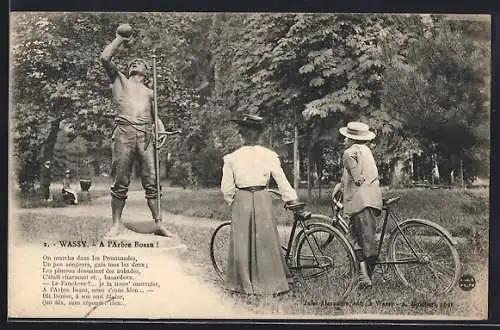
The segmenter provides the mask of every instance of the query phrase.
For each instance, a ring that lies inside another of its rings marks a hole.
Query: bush
[[[198,154],[196,156],[193,162],[193,173],[197,180],[199,184],[205,187],[213,187],[219,185],[222,177],[223,156],[221,151],[213,147],[207,147]]]
[[[28,161],[26,162],[22,162],[18,164],[17,173],[17,179],[18,185],[24,195],[27,196],[34,194],[34,187],[35,183],[38,179],[39,168],[40,164],[37,162],[32,162]]]
[[[186,189],[188,186],[192,186],[196,184],[191,168],[191,164],[186,161],[176,160],[173,164],[170,171],[169,176],[173,185],[181,186]]]
[[[488,194],[486,190],[480,190],[478,191],[465,191],[464,196],[465,197],[462,206],[463,211],[469,214],[473,215],[482,213],[489,209],[489,198]]]
[[[211,187],[219,186],[222,176],[222,167],[223,163],[222,159],[223,155],[222,151],[214,147],[209,146],[192,155],[189,160],[175,160],[168,176],[171,180],[173,185],[181,186],[185,188],[194,186]]]

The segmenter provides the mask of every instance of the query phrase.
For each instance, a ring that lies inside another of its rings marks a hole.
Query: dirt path
[[[146,295],[130,295],[126,306],[108,306],[104,305],[91,311],[82,307],[66,308],[60,312],[46,307],[38,310],[31,310],[30,316],[37,315],[42,317],[47,313],[64,314],[68,317],[81,317],[90,311],[90,317],[135,317],[158,318],[219,318],[250,317],[251,313],[246,310],[235,305],[228,296],[223,295],[220,288],[207,283],[197,275],[190,272],[191,266],[176,253],[167,253],[159,256],[157,252],[151,255],[143,250],[119,249],[110,249],[108,253],[113,255],[123,253],[137,255],[151,264],[148,277],[160,283],[160,289]],[[62,208],[46,208],[18,209],[13,212],[20,214],[34,213],[39,214],[62,215],[70,217],[86,216],[103,218],[111,220],[109,201],[109,197],[102,197],[92,201],[92,205],[80,205]],[[149,210],[144,203],[144,207],[138,207],[139,203],[133,203],[124,210],[124,220],[139,219],[143,221],[151,217]],[[194,223],[198,226],[213,226],[217,224],[216,220],[200,221],[189,217],[173,215],[164,213],[164,219],[170,223]],[[27,276],[37,271],[34,266],[38,265],[38,261],[31,263],[15,263],[16,274],[23,274]],[[34,255],[35,249],[29,245],[15,248],[16,259],[33,258],[40,260]],[[131,192],[128,199],[144,201],[143,193],[138,192]],[[14,280],[23,283],[32,281],[31,277],[27,278],[16,276]],[[68,253],[68,250],[77,250],[81,253],[81,249],[66,249],[57,252],[55,248],[50,253]],[[17,303],[21,304],[31,298],[26,297]],[[101,248],[100,251],[89,251],[89,253],[103,253]],[[14,309],[17,301],[13,301]],[[26,312],[24,305],[22,309]]]
[[[19,214],[35,213],[38,214],[57,214],[69,217],[78,217],[84,215],[88,217],[97,217],[111,220],[110,196],[106,196],[92,200],[92,204],[87,204],[57,208],[49,208],[45,207],[22,209],[16,209],[15,212]],[[124,221],[133,221],[137,219],[146,220],[151,219],[151,214],[146,205],[143,192],[139,191],[130,191],[127,200],[128,202],[132,201],[134,203],[126,203],[122,217]],[[177,215],[163,212],[163,218],[167,223],[182,224],[194,224],[205,227],[213,227],[220,223],[220,221],[209,219],[204,219],[201,222],[199,218],[188,217],[181,215]]]

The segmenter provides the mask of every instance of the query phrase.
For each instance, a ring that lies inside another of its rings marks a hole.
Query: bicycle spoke
[[[421,264],[417,263],[418,264],[414,264],[408,268],[406,269],[409,271],[410,271],[416,268],[421,266]]]
[[[408,252],[404,251],[400,251],[399,250],[398,255],[409,256],[415,256],[415,254],[413,252],[409,251]]]
[[[416,255],[413,253],[409,253],[405,255],[407,256],[401,255],[403,256],[399,256],[399,253],[396,259],[393,261],[397,261],[399,262],[403,261],[408,262],[413,261],[418,262],[418,256],[414,256]]]
[[[458,257],[455,249],[449,242],[444,234],[438,229],[428,224],[416,221],[404,224],[400,231],[392,236],[392,240],[390,244],[390,253],[393,259],[399,261],[402,257],[410,255],[408,249],[413,247],[420,261],[417,265],[409,266],[403,264],[396,264],[393,266],[396,273],[402,281],[416,291],[422,293],[442,294],[449,291],[453,286],[458,270]],[[405,235],[407,242],[403,239]]]
[[[449,285],[449,281],[447,280],[448,278],[443,279],[443,274],[435,269],[429,265],[426,266],[431,270],[431,272],[435,278],[442,281],[446,286]]]
[[[344,299],[353,287],[356,279],[354,271],[355,267],[354,256],[347,240],[327,227],[315,227],[306,234],[301,237],[297,245],[296,256],[296,262],[298,271],[302,279],[306,281],[306,285],[310,294],[316,294],[315,290],[321,290],[322,293],[327,292],[334,299]]]
[[[445,273],[441,271],[440,271],[434,267],[433,268],[430,264],[428,265],[427,266],[427,267],[437,274],[439,274],[442,278],[446,276],[446,279],[450,278],[448,277],[447,277]],[[447,280],[444,282],[448,282]]]
[[[415,251],[415,252],[424,253],[423,251],[424,251],[423,249],[414,238],[415,237],[418,235],[413,235],[411,236],[407,236],[408,241],[411,241],[412,245],[417,247],[419,251]]]
[[[418,258],[409,258],[405,259],[400,259],[394,260],[394,263],[392,264],[397,264],[401,265],[408,264],[420,264]]]
[[[420,248],[419,247],[420,251],[415,251],[417,250],[415,247],[414,241],[410,235],[409,234],[405,234],[403,233],[401,238],[400,239],[402,246],[406,246],[411,252],[414,256],[417,256],[417,253],[422,253]],[[406,238],[408,241],[405,240],[405,236]],[[412,250],[412,246],[414,247]]]
[[[451,276],[453,276],[455,272],[454,273],[454,269],[447,268],[446,266],[435,263],[430,263],[434,266],[429,266],[439,271],[438,268],[441,268],[441,273],[447,274]]]
[[[436,248],[433,254],[433,258],[435,258],[439,256],[443,258],[444,259],[449,259],[451,253],[447,242],[448,241],[444,240],[442,241],[446,244],[441,244],[441,245],[437,250]]]
[[[445,239],[441,236],[438,242],[437,242],[433,245],[428,253],[429,254],[431,254],[439,244],[440,243]]]

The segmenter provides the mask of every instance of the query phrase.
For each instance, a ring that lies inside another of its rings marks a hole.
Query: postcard
[[[10,14],[8,306],[8,318],[95,319],[162,319],[487,320],[488,308],[491,23],[489,15],[335,13],[14,12]]]

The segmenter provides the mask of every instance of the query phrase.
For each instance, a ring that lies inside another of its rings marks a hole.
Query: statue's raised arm
[[[132,42],[132,37],[133,31],[132,27],[128,24],[121,24],[117,29],[115,39],[105,47],[102,53],[101,52],[100,60],[104,67],[108,75],[112,81],[114,81],[119,71],[116,65],[112,61],[113,56],[118,52],[122,45],[127,46]]]

